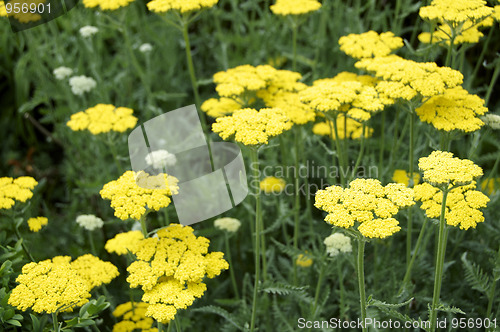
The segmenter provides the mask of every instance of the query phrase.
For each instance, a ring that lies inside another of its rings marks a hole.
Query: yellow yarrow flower
[[[146,316],[145,314],[147,310],[148,304],[143,302],[127,302],[117,306],[112,315],[118,318],[123,316],[123,319],[119,322],[114,325],[112,332],[131,332],[137,330],[145,332],[156,332],[159,330],[153,327],[154,321],[152,318]]]
[[[36,263],[32,262],[23,266],[22,273],[15,280],[20,284],[14,288],[9,298],[8,303],[22,311],[25,311],[30,308],[37,313],[53,313],[57,311],[72,311],[74,307],[79,307],[86,303],[91,296],[87,281],[80,276],[71,266],[70,262],[71,258],[66,256],[59,256],[46,260]]]
[[[211,98],[205,101],[201,106],[201,110],[211,117],[216,118],[232,114],[235,111],[241,109],[241,104],[234,100],[229,98],[222,97],[218,99],[216,98]]]
[[[345,115],[339,114],[336,119],[337,125],[337,130],[339,139],[344,139],[348,138],[353,139],[359,139],[363,134],[363,125],[359,122],[350,118],[345,119]],[[336,138],[332,122],[330,120],[325,122],[321,122],[314,125],[312,130],[314,134],[318,135],[329,136],[335,141]],[[365,138],[371,137],[373,133],[373,128],[365,126],[365,130],[364,135]]]
[[[156,176],[150,176],[144,172],[136,173],[132,171],[126,171],[119,179],[107,183],[100,192],[101,198],[111,200],[111,206],[115,211],[115,216],[123,220],[131,218],[139,220],[148,208],[157,212],[160,208],[167,207],[172,200],[168,197],[178,193],[178,181],[175,177],[164,174],[160,174]]]
[[[313,259],[308,256],[306,250],[306,253],[304,254],[299,254],[296,260],[296,265],[302,267],[306,267],[304,268],[310,267],[313,263]]]
[[[132,288],[141,287],[144,292],[142,300],[149,304],[145,315],[164,323],[173,320],[178,309],[185,309],[204,294],[206,286],[202,281],[204,277],[213,278],[229,267],[228,263],[224,260],[222,252],[216,252],[208,253],[209,239],[202,237],[195,237],[192,227],[172,224],[156,232],[159,237],[143,239],[131,250],[137,259],[126,270],[131,274],[126,278]]]
[[[267,90],[260,90],[257,95],[263,100],[267,107],[274,108],[279,108],[285,111],[287,117],[295,124],[301,125],[314,120],[315,118],[315,113],[312,108],[302,103],[301,103],[298,92],[291,92],[280,90],[274,93],[272,93]]]
[[[484,105],[484,100],[476,95],[469,94],[468,91],[459,86],[451,89],[447,89],[442,95],[432,97],[421,106],[416,109],[416,114],[420,117],[421,121],[431,123],[436,129],[445,131],[460,130],[466,132],[472,132],[481,128],[485,123],[478,117],[485,114],[488,110]]]
[[[393,174],[392,180],[397,183],[401,183],[408,187],[410,178],[409,174],[407,171],[400,169],[396,169]],[[418,184],[420,179],[420,175],[418,173],[414,173],[413,176],[413,185]]]
[[[398,49],[404,46],[403,39],[394,35],[391,31],[378,34],[376,31],[369,31],[361,34],[350,34],[346,36],[340,37],[339,42],[340,48],[343,52],[352,57],[358,59],[376,57],[389,55],[393,51]]]
[[[4,1],[0,1],[0,17],[6,17],[8,16],[7,13],[5,6]]]
[[[87,130],[95,135],[112,131],[120,132],[124,132],[129,129],[135,127],[138,119],[132,115],[133,111],[132,109],[123,107],[118,107],[108,104],[99,104],[84,111],[73,114],[67,124],[73,131]]]
[[[443,93],[448,89],[458,86],[463,83],[463,76],[460,72],[447,67],[438,67],[436,63],[431,62],[425,63],[421,63],[405,59],[395,55],[391,55],[384,57],[379,57],[363,59],[359,61],[354,65],[358,68],[372,72],[383,81],[376,84],[376,90],[391,98],[396,99],[401,98],[407,100],[411,100],[417,97],[432,97]]]
[[[135,0],[83,0],[83,5],[88,8],[93,8],[98,7],[102,10],[116,10],[122,7],[126,7],[127,6],[132,2]]]
[[[489,201],[488,197],[479,191],[475,190],[476,182],[474,181],[467,185],[460,186],[450,190],[447,195],[445,216],[446,224],[453,226],[458,226],[463,229],[475,228],[477,224],[484,221],[484,217],[482,213],[479,209],[485,207]],[[428,183],[418,184],[414,189],[416,201],[417,200],[422,202],[421,209],[425,211],[427,217],[432,218],[439,218],[441,213],[441,207],[443,199],[443,191]]]
[[[479,177],[483,175],[482,169],[471,161],[466,159],[461,159],[454,157],[452,152],[434,151],[429,156],[420,158],[418,164],[419,168],[423,173],[422,179],[427,182],[436,187],[442,187],[446,189],[450,186],[460,186],[467,185],[475,181]]]
[[[467,43],[475,43],[479,42],[480,38],[483,37],[483,33],[479,31],[480,26],[481,27],[489,26],[493,24],[493,20],[485,20],[482,24],[478,24],[474,25],[471,21],[464,22],[462,29],[458,32],[453,32],[456,34],[454,39],[453,44],[456,45]],[[422,43],[428,43],[439,44],[443,46],[449,46],[451,39],[452,34],[451,29],[449,25],[439,25],[433,33],[428,32],[424,32],[419,35],[418,38]]]
[[[286,187],[286,183],[284,179],[279,178],[271,176],[268,176],[261,181],[259,185],[260,186],[260,190],[265,191],[263,192],[267,194],[272,193],[278,193],[282,192],[285,188]]]
[[[270,6],[270,10],[276,15],[286,16],[289,15],[301,15],[309,13],[317,10],[321,8],[321,3],[315,0],[276,0],[275,4]]]
[[[487,2],[483,0],[469,0],[465,1],[447,0],[433,0],[429,6],[420,7],[419,14],[423,19],[439,23],[445,23],[455,27],[460,25],[468,21],[475,23],[482,21],[493,13],[493,8],[486,6]]]
[[[406,187],[402,184],[391,183],[383,187],[379,180],[373,179],[356,179],[350,183],[348,188],[343,188],[339,186],[331,186],[317,192],[315,198],[315,207],[328,213],[324,220],[329,224],[347,229],[356,226],[358,231],[365,237],[372,238],[385,238],[399,231],[400,229],[398,221],[392,217],[397,214],[400,209],[411,206],[415,203],[413,199],[414,194],[412,189]]]
[[[34,218],[29,218],[27,222],[30,230],[33,232],[37,232],[44,226],[48,224],[48,219],[45,217],[38,217]]]
[[[124,255],[128,252],[132,252],[134,247],[139,244],[140,240],[144,239],[142,232],[137,230],[138,231],[131,231],[117,234],[115,237],[107,241],[105,245],[105,250],[111,253],[115,253],[119,255]]]
[[[34,195],[32,191],[38,183],[34,178],[25,176],[14,179],[9,177],[0,177],[0,209],[9,209],[13,207],[16,201],[24,203]]]
[[[212,130],[225,140],[234,135],[235,141],[248,145],[267,144],[269,139],[280,134],[284,131],[288,130],[292,127],[292,123],[282,109],[264,108],[259,111],[248,108],[236,111],[230,116],[217,118],[215,123],[212,126]]]
[[[113,279],[119,275],[118,269],[112,263],[103,261],[97,257],[90,254],[86,254],[79,257],[72,262],[71,263],[71,268],[81,277],[85,280],[89,288],[90,289],[106,284],[110,283]]]
[[[218,2],[218,0],[153,0],[147,4],[148,9],[154,12],[159,13],[164,13],[170,11],[176,11],[182,14],[192,13],[191,12],[208,8],[215,6]]]

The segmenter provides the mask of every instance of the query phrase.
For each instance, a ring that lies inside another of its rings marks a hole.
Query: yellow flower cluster
[[[81,256],[74,260],[71,264],[72,269],[76,271],[86,282],[90,290],[101,285],[110,283],[113,279],[119,275],[118,269],[111,263],[100,260],[99,258],[90,254],[86,254]]]
[[[236,101],[230,98],[223,97],[219,99],[215,98],[211,98],[205,101],[201,106],[201,110],[211,117],[216,118],[228,115],[239,109],[241,109],[241,105]]]
[[[472,181],[469,185],[461,186],[450,190],[447,196],[445,218],[447,224],[453,226],[458,226],[462,229],[476,228],[477,223],[485,221],[482,212],[478,209],[486,207],[490,199],[480,191],[475,190],[476,182]],[[418,184],[414,189],[416,201],[417,200],[422,202],[421,209],[425,210],[427,217],[432,218],[439,218],[441,213],[441,208],[443,197],[443,192],[437,188],[428,183]]]
[[[148,9],[154,12],[159,13],[164,13],[170,11],[175,11],[179,12],[183,14],[190,13],[194,11],[212,7],[218,3],[218,0],[153,0],[147,4]]]
[[[425,63],[421,63],[405,59],[395,55],[388,55],[390,56],[363,59],[354,64],[357,68],[366,70],[374,73],[375,75],[383,80],[377,84],[376,89],[389,97],[394,99],[401,98],[407,100],[411,100],[416,97],[432,97],[443,93],[448,89],[462,84],[463,80],[463,76],[460,72],[447,67],[438,67],[436,63],[431,62]]]
[[[376,57],[389,55],[393,51],[403,47],[404,43],[402,38],[396,36],[391,32],[384,32],[380,34],[374,31],[369,31],[361,34],[351,34],[341,37],[339,40],[340,49],[345,53],[350,56],[358,59]]]
[[[481,128],[485,124],[478,116],[484,115],[488,110],[484,105],[484,100],[477,96],[471,94],[466,90],[459,86],[451,89],[447,89],[442,95],[432,97],[416,110],[417,114],[423,122],[431,123],[436,129],[445,131],[460,130],[466,132],[472,132]]]
[[[441,189],[446,189],[450,186],[461,186],[470,184],[483,174],[481,167],[477,166],[470,160],[453,157],[453,152],[433,151],[429,156],[420,158],[418,164],[419,168],[423,173],[423,180],[437,187],[445,187]]]
[[[331,186],[317,192],[315,198],[315,206],[324,211],[329,212],[324,221],[330,224],[338,227],[349,228],[354,226],[358,223],[357,229],[364,237],[373,238],[385,238],[399,231],[399,222],[392,217],[401,209],[411,206],[415,203],[413,199],[414,195],[413,190],[406,187],[402,184],[391,183],[383,187],[378,179],[356,179],[350,183],[348,188],[343,188],[339,186]]]
[[[67,124],[73,131],[87,130],[95,135],[112,131],[120,132],[124,132],[128,129],[133,128],[137,122],[137,118],[132,115],[133,111],[132,109],[123,107],[118,107],[108,104],[99,104],[84,111],[73,114]]]
[[[0,209],[10,209],[16,203],[14,201],[25,202],[33,196],[32,190],[38,183],[34,178],[25,176],[14,179],[9,177],[0,177]]]
[[[260,186],[260,190],[265,191],[263,192],[267,194],[272,193],[279,193],[283,191],[285,189],[286,183],[284,179],[279,178],[272,176],[268,176],[261,181],[259,185]]]
[[[32,262],[23,266],[22,273],[16,280],[19,284],[12,291],[8,303],[16,307],[20,310],[25,311],[30,308],[36,313],[52,313],[58,311],[72,311],[74,307],[78,307],[88,302],[92,288],[109,282],[119,274],[117,268],[108,262],[104,262],[92,255],[85,255],[72,262],[70,256],[59,256],[36,263]]]
[[[270,10],[276,15],[280,15],[284,16],[291,15],[302,15],[311,12],[315,11],[321,8],[321,3],[315,0],[276,0],[275,4],[270,6]]]
[[[116,10],[122,7],[126,7],[127,6],[132,2],[135,0],[83,0],[83,3],[85,7],[90,8],[100,7],[101,10]]]
[[[146,211],[146,208],[157,211],[161,208],[167,207],[172,200],[168,197],[178,193],[178,181],[175,177],[164,174],[160,174],[156,176],[150,176],[144,172],[136,173],[132,171],[127,171],[118,179],[107,183],[100,192],[101,198],[111,200],[111,206],[115,211],[115,216],[123,220],[131,218],[139,220]]]
[[[119,255],[124,255],[128,252],[132,252],[132,248],[133,248],[140,243],[140,240],[145,239],[141,231],[135,230],[137,231],[131,231],[117,234],[115,237],[107,241],[105,245],[105,249],[110,253],[115,253]]]
[[[215,123],[212,126],[212,130],[217,133],[225,140],[234,135],[235,140],[246,145],[250,145],[267,144],[269,139],[282,133],[282,132],[291,129],[292,123],[281,109],[265,108],[258,111],[254,109],[247,108],[235,112],[230,116],[217,118]]]
[[[33,232],[37,232],[44,226],[48,224],[48,219],[45,217],[38,217],[34,218],[29,218],[27,222],[30,230]]]
[[[158,238],[149,238],[141,240],[139,244],[132,249],[133,254],[137,257],[137,261],[133,262],[126,270],[131,274],[126,278],[132,288],[141,287],[144,292],[142,300],[149,304],[145,315],[164,323],[173,320],[178,309],[185,309],[204,294],[206,286],[202,281],[204,277],[213,278],[229,267],[228,263],[224,260],[222,252],[216,252],[208,253],[209,239],[202,237],[195,237],[192,227],[172,224],[157,232]]]
[[[409,185],[409,181],[410,177],[408,172],[404,170],[400,169],[396,169],[393,174],[392,180],[397,183],[401,183],[408,187]],[[419,173],[414,173],[413,176],[413,183],[414,185],[419,183],[420,177]]]
[[[453,43],[456,45],[466,43],[477,43],[482,36],[483,38],[483,33],[479,31],[479,28],[482,27],[490,26],[494,23],[492,19],[487,19],[478,24],[474,24],[470,21],[465,22],[461,26],[461,30],[452,32],[455,34]],[[444,25],[439,25],[433,33],[427,32],[423,32],[418,36],[419,40],[423,43],[431,43],[431,37],[433,44],[439,43],[444,46],[448,46],[451,43],[452,29],[449,25],[442,24]]]
[[[272,93],[267,90],[262,90],[257,94],[265,103],[267,107],[275,108],[279,108],[285,111],[287,116],[292,123],[300,125],[304,124],[311,121],[314,121],[315,117],[315,112],[308,106],[300,102],[299,94],[296,92],[292,92],[280,90],[274,93]]]
[[[0,1],[0,17],[6,17],[8,16],[7,13],[5,6],[4,1]]]
[[[486,1],[482,0],[469,0],[465,1],[449,0],[433,0],[429,6],[425,6],[420,8],[419,14],[422,18],[433,22],[450,24],[454,26],[458,26],[464,22],[471,21],[474,23],[481,21],[493,13],[493,8],[486,6]]]
[[[306,251],[306,254],[299,254],[296,260],[296,265],[302,267],[306,268],[309,267],[313,264],[313,259],[308,256]]]
[[[357,139],[361,137],[363,133],[363,125],[359,122],[350,118],[346,118],[343,114],[339,114],[336,120],[337,124],[337,128],[339,139],[343,139],[348,138],[353,139]],[[314,134],[319,135],[330,136],[334,141],[336,138],[332,122],[330,121],[315,123],[312,130]],[[371,137],[373,132],[373,128],[365,126],[365,130],[364,135],[365,138]]]
[[[114,325],[112,332],[132,332],[138,330],[145,332],[156,332],[159,330],[153,327],[154,321],[153,319],[145,315],[148,305],[147,303],[141,302],[127,302],[117,306],[112,315],[118,318],[123,316],[122,320]]]

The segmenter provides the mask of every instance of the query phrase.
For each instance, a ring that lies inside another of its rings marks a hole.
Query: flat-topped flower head
[[[29,227],[30,231],[35,232],[36,232],[40,231],[42,227],[48,224],[48,218],[44,217],[37,217],[33,218],[29,218],[27,222]]]
[[[115,237],[107,241],[105,245],[105,250],[110,253],[115,253],[119,255],[124,255],[128,253],[128,252],[132,252],[134,247],[139,244],[140,240],[144,239],[142,232],[138,230],[133,230],[135,231],[131,231],[117,234]]]
[[[72,269],[70,262],[71,258],[67,256],[59,256],[46,260],[37,263],[33,262],[23,266],[22,273],[18,276],[16,280],[19,285],[13,289],[8,301],[9,304],[16,307],[21,311],[25,311],[31,308],[35,313],[53,313],[57,311],[72,311],[74,307],[79,307],[86,303],[91,296],[89,287],[87,281],[78,274],[76,270]]]
[[[223,97],[219,98],[211,98],[205,101],[201,106],[201,110],[211,117],[216,118],[232,114],[235,111],[241,109],[241,104],[230,98]]]
[[[485,124],[479,116],[484,115],[488,110],[484,105],[484,100],[478,96],[470,94],[468,91],[459,86],[451,89],[447,89],[442,95],[432,97],[421,106],[416,109],[417,114],[423,122],[431,123],[437,129],[447,131],[458,130],[466,132],[472,132],[481,128]]]
[[[102,228],[102,227],[104,223],[102,219],[96,216],[91,214],[86,214],[88,215],[81,215],[77,216],[76,221],[77,224],[81,227],[89,231],[93,231],[95,229]]]
[[[483,20],[493,13],[493,8],[487,6],[487,2],[483,0],[433,0],[429,6],[420,7],[419,13],[420,17],[426,20],[441,23],[453,24],[453,26],[457,26],[465,22],[470,21],[476,23]]]
[[[268,65],[260,65],[255,67],[250,65],[243,65],[213,74],[213,80],[216,85],[216,92],[222,97],[235,98],[249,92],[254,92],[266,88],[268,84],[274,77],[278,70]]]
[[[38,183],[34,178],[26,176],[22,176],[15,179],[10,177],[0,177],[0,210],[5,209],[9,209],[13,207],[16,201],[24,203],[34,195],[32,191]]]
[[[292,127],[292,123],[286,115],[284,111],[280,109],[269,108],[265,108],[258,111],[254,109],[247,108],[236,111],[230,116],[217,118],[215,123],[212,126],[212,130],[225,140],[233,136],[236,141],[248,145],[252,145],[267,144],[269,139],[280,134],[284,131],[288,130]]]
[[[84,111],[73,114],[67,124],[73,131],[78,131],[87,130],[95,135],[112,131],[119,132],[124,132],[129,129],[134,128],[138,120],[133,114],[133,109],[122,107],[118,107],[108,104],[99,104]]]
[[[480,28],[490,26],[494,23],[493,19],[486,19],[480,23],[476,24],[470,21],[467,21],[460,26],[460,29],[454,29],[454,37],[453,44],[456,45],[468,43],[478,43],[484,34],[478,29]],[[419,41],[423,43],[429,43],[438,44],[446,47],[450,45],[452,33],[450,25],[442,24],[437,26],[435,30],[432,34],[429,32],[422,32],[418,37]]]
[[[479,222],[484,222],[484,216],[480,209],[485,207],[490,200],[486,195],[476,189],[476,182],[474,181],[468,185],[460,186],[449,191],[447,195],[445,216],[446,224],[457,227],[465,230],[476,227]],[[422,201],[421,209],[424,210],[428,218],[439,218],[441,213],[441,207],[443,199],[443,192],[439,189],[428,183],[418,184],[414,189],[416,201]]]
[[[263,100],[267,107],[275,108],[279,108],[285,111],[287,116],[293,124],[301,125],[314,120],[316,115],[313,109],[300,101],[299,94],[296,92],[291,92],[280,90],[274,93],[271,93],[266,90],[262,90],[258,92],[258,96]]]
[[[107,10],[111,11],[119,9],[119,8],[128,6],[130,3],[134,1],[135,0],[83,0],[83,5],[88,8],[94,8],[98,7],[102,10]]]
[[[352,248],[351,241],[350,237],[346,236],[341,233],[335,233],[324,239],[323,243],[325,244],[327,253],[330,257],[334,257],[342,253],[348,253],[352,252]]]
[[[241,224],[241,223],[238,219],[234,218],[226,217],[222,217],[224,218],[219,218],[214,221],[214,226],[219,229],[226,231],[230,233],[234,233],[240,228]]]
[[[362,89],[363,87],[362,83],[353,81],[343,82],[321,80],[315,83],[312,87],[307,88],[300,92],[299,96],[301,101],[315,110],[323,113],[340,111],[342,106],[351,104],[356,98],[358,94]]]
[[[218,2],[218,0],[153,0],[147,4],[148,9],[154,12],[159,13],[163,13],[171,11],[176,11],[182,14],[187,14],[196,11],[208,8],[215,6]]]
[[[136,173],[132,171],[127,171],[118,179],[107,183],[100,192],[101,198],[111,200],[111,206],[115,211],[115,216],[123,220],[131,218],[139,220],[148,208],[157,212],[160,208],[167,207],[171,202],[170,196],[178,193],[178,180],[174,177],[161,173],[155,176],[150,176],[144,172]]]
[[[373,179],[356,179],[350,183],[348,188],[343,188],[339,186],[331,186],[317,192],[315,199],[315,206],[320,209],[328,213],[325,219],[326,222],[334,226],[346,228],[356,227],[359,232],[365,237],[372,238],[385,238],[399,231],[400,229],[399,222],[393,218],[401,209],[411,206],[415,203],[413,199],[414,194],[412,189],[406,187],[402,184],[391,183],[385,186],[382,185],[379,180]]]
[[[376,57],[389,55],[393,51],[398,49],[404,46],[403,39],[394,35],[391,31],[378,34],[376,31],[369,31],[361,34],[351,34],[341,37],[339,40],[340,49],[345,53],[350,56],[358,59]]]
[[[373,128],[365,126],[365,130],[363,134],[363,127],[362,123],[351,118],[345,119],[345,114],[339,114],[336,119],[337,125],[337,130],[339,139],[359,139],[364,134],[365,138],[371,137],[373,133]],[[336,138],[333,123],[328,120],[328,121],[316,123],[313,127],[312,132],[317,135],[330,136],[334,141]]]
[[[126,269],[130,274],[127,279],[132,288],[141,287],[144,292],[142,300],[149,304],[145,315],[165,323],[175,318],[176,310],[185,309],[193,303],[196,298],[200,298],[206,290],[206,285],[202,282],[204,277],[213,278],[229,267],[228,263],[224,260],[222,252],[208,252],[209,241],[207,238],[194,236],[192,227],[172,224],[156,232],[159,237],[143,239],[131,250],[137,259]]]
[[[284,16],[293,15],[303,15],[317,10],[321,8],[321,3],[315,0],[276,0],[276,3],[270,6],[270,10],[276,15]]]
[[[369,71],[382,80],[376,86],[376,90],[391,98],[396,99],[401,98],[405,100],[411,100],[417,97],[432,97],[443,93],[448,89],[458,86],[463,83],[463,76],[460,72],[447,67],[440,67],[435,63],[431,62],[423,63],[407,60],[395,55],[391,55],[384,57],[379,57],[363,59],[354,64],[357,68]]]
[[[118,318],[122,317],[122,320],[115,324],[113,328],[112,332],[129,332],[133,331],[138,330],[145,332],[158,332],[157,328],[153,327],[154,323],[153,319],[145,315],[149,304],[142,302],[128,302],[118,305],[113,312],[113,316]]]
[[[287,182],[283,179],[272,176],[268,176],[261,181],[259,185],[261,191],[262,190],[264,193],[268,194],[273,193],[278,193],[282,192],[285,188]]]
[[[85,254],[77,258],[71,262],[71,268],[76,271],[78,275],[84,279],[88,285],[89,289],[110,283],[113,279],[119,275],[118,269],[112,263],[104,261],[93,255],[89,254]]]
[[[434,186],[446,189],[450,186],[461,186],[470,184],[483,174],[481,167],[477,166],[470,160],[453,157],[453,152],[433,151],[429,156],[420,158],[418,164],[419,168],[423,173],[422,179]]]

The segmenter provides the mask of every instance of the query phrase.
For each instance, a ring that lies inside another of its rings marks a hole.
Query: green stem
[[[32,262],[34,262],[34,259],[30,252],[25,244],[24,240],[21,235],[16,225],[14,223],[14,229],[16,236],[19,241],[21,241],[21,245],[25,253],[27,258]]]
[[[486,317],[484,318],[490,318],[491,316],[492,309],[494,300],[495,300],[495,291],[496,285],[498,278],[498,272],[494,272],[493,274],[494,278],[493,279],[493,283],[490,288],[490,290],[488,294],[488,299],[489,299],[488,303]],[[496,261],[500,261],[500,248],[499,248]],[[490,331],[493,331],[493,328],[491,328]]]
[[[497,60],[497,63],[494,70],[490,84],[488,88],[487,93],[485,97],[485,105],[488,105],[490,97],[496,82],[500,73],[500,60]]]
[[[292,25],[292,45],[293,51],[292,66],[292,70],[295,71],[296,71],[297,49],[297,38],[298,26],[296,22],[295,21]]]
[[[447,55],[445,65],[446,67],[450,67],[450,62],[453,63],[454,61],[455,60],[451,61],[452,60],[453,46],[454,48],[455,33],[453,28],[451,28],[451,34],[450,43],[448,47]]]
[[[147,238],[148,233],[147,231],[146,218],[146,214],[148,213],[144,213],[141,217],[140,220],[141,228],[144,238]]]
[[[294,209],[294,228],[293,243],[294,249],[298,250],[299,227],[300,207],[299,184],[299,134],[296,130],[294,133],[294,145],[295,153],[294,160],[295,164],[294,166],[295,172],[294,181],[294,194],[295,198]],[[293,279],[294,285],[297,284],[297,265],[296,260],[294,260],[293,275]]]
[[[414,135],[415,119],[415,115],[411,106],[410,107],[410,134],[409,165],[409,188],[413,187],[414,183],[413,184],[414,160]],[[406,247],[406,254],[407,270],[411,260],[412,238],[412,210],[411,206],[408,210],[407,236]]]
[[[316,311],[319,298],[320,292],[324,277],[325,273],[326,264],[325,260],[326,254],[324,254],[320,263],[321,265],[320,271],[316,287],[314,301],[311,311],[312,321],[316,316]]]
[[[446,223],[445,219],[446,207],[446,202],[448,193],[448,189],[443,191],[443,195],[441,207],[438,241],[438,248],[436,258],[436,267],[434,285],[433,298],[431,308],[431,314],[430,318],[431,326],[431,331],[433,332],[436,330],[437,308],[439,301],[443,275],[443,269],[445,256],[446,244]]]
[[[399,292],[400,293],[401,293],[403,289],[409,281],[410,280],[412,268],[418,254],[424,235],[426,227],[428,220],[426,217],[425,219],[422,226],[414,251],[409,264],[408,264],[406,272],[404,276],[401,288]]]
[[[365,141],[365,134],[366,124],[367,123],[363,122],[362,129],[362,133],[360,147],[360,151],[358,155],[357,159],[352,172],[352,176],[350,180],[351,180],[355,177],[356,171],[362,159],[364,153]]]
[[[176,329],[177,332],[182,332],[182,331],[178,317],[177,316],[174,320],[175,325]]]
[[[158,327],[158,332],[162,332],[164,331],[164,327],[162,323],[160,322],[157,323]]]
[[[343,155],[342,151],[340,147],[339,136],[338,132],[337,119],[337,115],[334,115],[333,119],[331,121],[333,124],[335,139],[334,138],[337,154],[337,158],[339,162],[339,167],[343,167],[344,163],[343,159]],[[344,174],[342,168],[339,173],[340,173],[341,186],[344,187],[345,183]]]
[[[486,52],[489,48],[488,47],[493,34],[494,29],[495,31],[495,26],[491,26],[486,40],[483,46],[482,50],[474,68],[473,72],[470,77],[470,85],[472,85],[472,83],[476,76],[480,68],[483,63],[484,57]]]
[[[364,256],[365,242],[361,235],[360,235],[358,239],[358,244],[357,267],[357,273],[359,288],[360,301],[361,317],[361,321],[365,323],[367,315],[366,312],[366,298],[365,291],[364,268]],[[363,325],[362,331],[364,332],[367,331],[366,327]]]
[[[59,332],[60,330],[60,329],[57,316],[57,312],[53,312],[52,314],[53,326],[54,332]]]
[[[121,174],[123,173],[123,170],[120,163],[118,159],[118,155],[116,149],[115,144],[108,135],[106,142],[106,144],[109,147],[114,161],[118,171],[120,175]]]
[[[260,243],[261,223],[260,219],[262,218],[261,213],[261,200],[259,188],[255,188],[256,213],[255,228],[255,280],[253,296],[252,313],[251,318],[250,331],[253,332],[255,328],[255,324],[257,311],[257,306],[258,290],[260,278]],[[259,176],[259,167],[258,154],[256,148],[251,148],[251,158],[253,166],[252,168],[253,172],[253,178],[258,180]]]
[[[378,169],[381,170],[383,161],[385,146],[385,129],[386,115],[386,111],[384,111],[383,110],[382,115],[381,135],[379,142],[379,160]],[[396,121],[397,123],[397,118]]]
[[[224,232],[225,244],[227,256],[227,258],[229,265],[230,275],[234,293],[235,293],[236,299],[239,299],[239,294],[238,290],[235,276],[234,272],[234,268],[232,262],[230,247],[227,232]]]
[[[96,251],[94,242],[92,233],[90,232],[92,231],[86,231],[88,235],[89,241],[91,248],[91,250],[92,254],[97,255],[97,252]]]
[[[188,22],[182,22],[181,24],[183,36],[185,44],[186,52],[186,56],[190,78],[195,99],[195,103],[201,120],[203,130],[205,133],[207,129],[205,113],[200,109],[201,103],[199,94],[198,85],[196,77],[192,58],[190,42],[188,30]]]
[[[339,282],[340,296],[339,318],[342,319],[345,313],[345,292],[343,280],[343,272],[342,268],[341,261],[340,259],[337,259],[337,263],[336,261],[337,266]]]

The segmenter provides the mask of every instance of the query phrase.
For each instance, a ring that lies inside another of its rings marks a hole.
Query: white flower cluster
[[[489,113],[481,117],[481,120],[487,125],[494,130],[500,130],[500,115],[495,114],[491,113]]]
[[[139,46],[139,51],[143,53],[147,53],[152,51],[153,47],[152,45],[148,43],[145,43]]]
[[[87,25],[79,29],[79,32],[82,37],[87,38],[88,38],[96,34],[99,30],[97,27]]]
[[[152,152],[148,154],[145,158],[146,163],[156,169],[160,169],[164,167],[174,165],[177,161],[177,160],[174,154],[172,154],[165,150],[161,149],[161,150],[152,151]]]
[[[332,257],[337,256],[340,252],[345,253],[352,252],[351,238],[340,233],[335,233],[325,238],[324,243],[326,247],[327,253]]]
[[[73,70],[72,69],[67,67],[61,66],[62,67],[55,68],[53,71],[53,73],[57,80],[62,80],[70,76],[73,72]]]
[[[237,231],[241,225],[241,223],[238,219],[227,217],[223,217],[225,218],[220,218],[215,220],[213,225],[217,228],[233,233]]]
[[[89,77],[83,76],[76,76],[72,77],[69,79],[69,83],[71,87],[72,92],[76,95],[82,95],[86,92],[88,92],[95,88],[97,84],[95,80]]]
[[[76,218],[76,222],[78,223],[80,227],[84,228],[87,230],[91,231],[97,228],[102,228],[103,224],[103,220],[98,217],[94,215],[81,215]]]

